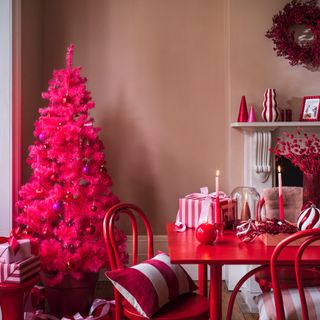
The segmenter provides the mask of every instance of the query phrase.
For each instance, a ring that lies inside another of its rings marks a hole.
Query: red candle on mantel
[[[279,219],[282,221],[284,221],[284,211],[283,196],[282,185],[282,181],[281,168],[279,164],[278,169],[278,181],[279,199]]]
[[[221,224],[221,212],[220,207],[219,190],[219,170],[217,170],[216,173],[216,195],[215,212],[215,223],[217,224]]]

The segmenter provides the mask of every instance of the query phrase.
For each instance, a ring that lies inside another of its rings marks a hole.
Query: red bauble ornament
[[[94,150],[96,151],[100,151],[102,149],[101,144],[100,142],[96,142],[98,143],[94,143],[93,146]]]
[[[41,145],[41,150],[45,151],[46,150],[50,147],[49,146],[48,144],[45,144]]]
[[[97,210],[97,206],[93,204],[90,209],[91,209],[91,211],[95,212]]]
[[[69,244],[68,247],[68,251],[73,254],[75,251],[75,246],[73,244]]]
[[[104,165],[100,166],[100,170],[99,168],[100,173],[106,173],[107,171]]]
[[[65,201],[67,202],[71,202],[73,199],[73,195],[68,191],[67,191],[64,196]]]
[[[64,104],[68,104],[66,103],[70,102],[70,97],[67,93],[62,99],[62,103]]]
[[[28,205],[24,205],[23,210],[24,213],[26,213],[28,209]]]
[[[87,234],[91,235],[95,233],[95,226],[91,224],[85,229],[85,230]]]
[[[49,178],[52,183],[56,182],[58,177],[59,176],[55,173],[52,173]]]
[[[49,228],[45,227],[42,232],[43,235],[46,236],[48,235],[48,229]]]
[[[214,225],[212,224],[206,223],[202,223],[204,224],[200,224],[196,229],[196,237],[199,242],[203,244],[211,244],[215,241],[216,237],[216,229]]]
[[[72,270],[73,270],[75,266],[74,267],[74,262],[72,260],[68,260],[70,261],[67,261],[66,266],[67,269]]]
[[[44,192],[43,188],[39,188],[35,190],[36,196],[39,197],[43,197],[44,196]]]

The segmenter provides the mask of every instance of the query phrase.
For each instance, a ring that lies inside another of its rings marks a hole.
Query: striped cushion
[[[284,305],[286,319],[290,319],[293,320],[298,319],[302,319],[300,298],[299,293],[297,289],[291,289],[287,290],[283,290],[282,293]],[[254,298],[257,303],[259,311],[259,320],[276,320],[276,313],[274,301],[274,296],[272,292],[268,292]],[[305,292],[309,317],[309,319],[317,320],[320,319],[320,287],[312,287],[308,288],[305,288]]]
[[[142,263],[129,268],[105,272],[107,277],[126,300],[144,317],[149,318],[164,305],[182,294],[190,292],[198,288],[183,268],[177,264],[171,264],[169,256],[165,252],[157,255],[153,258]]]

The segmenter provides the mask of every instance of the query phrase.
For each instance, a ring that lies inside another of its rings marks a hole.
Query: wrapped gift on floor
[[[40,271],[40,260],[39,256],[31,256],[29,258],[17,261],[13,263],[5,264],[7,263],[0,263],[0,283],[10,283],[19,284],[24,282],[36,276]]]
[[[216,193],[208,193],[208,188],[204,187],[206,188],[201,188],[201,193],[196,193],[190,194],[184,197],[179,199],[179,209],[177,215],[176,221],[176,225],[182,224],[190,228],[195,228],[201,223],[206,222],[201,220],[206,220],[210,223],[214,223],[216,197]],[[222,219],[224,223],[226,228],[230,227],[231,228],[235,219],[236,205],[236,201],[221,191],[219,194]]]
[[[45,287],[37,285],[35,285],[27,295],[25,298],[24,307],[24,312],[26,312],[35,313],[37,309],[38,310],[45,310]]]
[[[28,238],[20,239],[14,239],[14,244],[10,241],[12,237],[8,238],[0,237],[0,263],[11,263],[25,259],[33,255],[37,255],[39,250],[38,243],[34,240]]]

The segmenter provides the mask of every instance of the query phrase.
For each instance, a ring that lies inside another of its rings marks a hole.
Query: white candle
[[[220,173],[218,169],[216,172],[215,188],[216,189],[215,192],[216,190],[216,194],[218,197],[219,189],[219,173]]]

